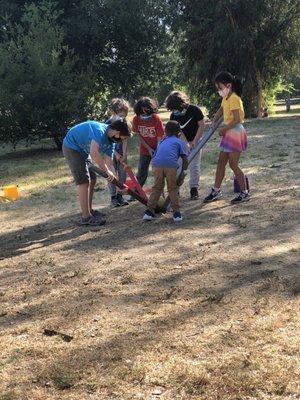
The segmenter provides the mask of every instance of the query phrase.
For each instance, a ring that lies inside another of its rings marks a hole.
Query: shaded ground
[[[55,152],[5,157],[0,163],[1,185],[16,177],[23,190],[23,200],[13,204],[1,204],[0,264],[0,400],[81,399],[159,399],[168,400],[295,399],[300,397],[299,378],[299,236],[296,231],[299,225],[298,189],[299,163],[299,117],[255,121],[247,124],[250,141],[249,150],[242,159],[246,172],[250,175],[253,195],[249,203],[233,207],[228,204],[232,195],[232,178],[229,170],[224,186],[224,200],[208,205],[187,201],[188,187],[182,191],[185,221],[175,226],[169,216],[162,216],[152,223],[142,223],[141,218],[143,208],[135,203],[128,207],[108,212],[108,224],[103,228],[87,230],[74,225],[77,207],[75,193],[62,157]],[[202,198],[213,180],[218,139],[214,138],[207,146],[203,157]],[[45,328],[69,334],[74,339],[66,343],[61,336],[44,336]],[[101,206],[108,203],[103,181],[97,194]]]

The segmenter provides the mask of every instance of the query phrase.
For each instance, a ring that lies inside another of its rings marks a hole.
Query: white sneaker
[[[143,219],[143,220],[148,221],[150,221],[154,219],[155,217],[155,215],[148,209],[147,209],[144,214]]]
[[[174,212],[173,215],[173,221],[176,222],[181,222],[183,219],[182,214],[179,212]]]

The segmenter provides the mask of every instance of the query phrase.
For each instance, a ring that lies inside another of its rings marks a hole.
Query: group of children
[[[172,91],[166,100],[166,108],[171,111],[170,120],[164,126],[157,112],[156,102],[147,97],[140,98],[133,107],[135,115],[131,125],[126,119],[130,106],[124,99],[113,99],[111,105],[111,117],[104,123],[89,120],[70,128],[63,142],[63,151],[78,189],[78,194],[82,215],[80,225],[105,225],[105,215],[92,208],[92,202],[96,176],[92,169],[92,162],[96,164],[107,176],[112,208],[126,205],[133,200],[132,196],[127,202],[124,198],[125,190],[120,190],[112,183],[115,177],[124,184],[126,180],[126,173],[124,169],[128,154],[128,140],[133,134],[137,135],[139,146],[139,159],[137,179],[141,187],[147,179],[151,162],[153,167],[154,183],[148,203],[148,207],[143,216],[143,220],[152,220],[155,216],[155,209],[166,180],[175,222],[182,220],[179,204],[179,184],[176,173],[180,162],[183,170],[189,169],[190,198],[194,200],[200,198],[198,193],[200,176],[201,150],[188,164],[188,154],[198,143],[204,132],[204,116],[199,107],[190,103],[186,94],[179,91]],[[222,101],[221,106],[215,115],[213,123],[223,116],[224,124],[218,133],[221,137],[219,157],[214,186],[204,202],[214,201],[223,196],[220,189],[225,173],[227,161],[235,175],[241,190],[231,203],[238,203],[249,200],[249,194],[246,188],[245,176],[239,166],[240,153],[247,149],[247,136],[243,126],[244,112],[241,96],[242,86],[239,80],[226,71],[215,76],[215,84]]]

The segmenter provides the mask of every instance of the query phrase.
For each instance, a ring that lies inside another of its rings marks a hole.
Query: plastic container
[[[6,186],[3,188],[4,196],[7,199],[12,201],[16,201],[20,199],[20,193],[17,185],[9,185],[11,186]]]
[[[235,176],[234,177],[234,184],[233,182],[234,189],[234,193],[240,193],[241,191],[239,184]],[[249,192],[250,191],[249,178],[246,174],[245,176],[246,184],[246,188]]]

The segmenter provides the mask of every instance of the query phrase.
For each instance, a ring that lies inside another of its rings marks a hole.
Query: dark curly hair
[[[111,123],[109,126],[110,129],[114,130],[119,132],[121,136],[127,137],[131,137],[131,124],[125,119],[120,119]]]
[[[172,91],[165,100],[166,108],[171,111],[176,110],[182,110],[188,106],[190,101],[188,97],[184,92],[180,91]]]
[[[148,97],[140,97],[134,106],[134,111],[136,115],[141,115],[145,113],[148,115],[150,115],[154,113],[157,113],[157,106],[156,101]]]

